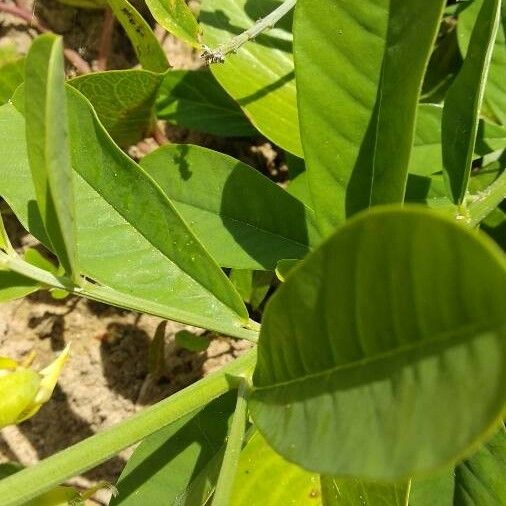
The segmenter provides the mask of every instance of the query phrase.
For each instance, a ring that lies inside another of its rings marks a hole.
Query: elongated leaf
[[[169,66],[165,53],[149,25],[134,7],[130,4],[128,0],[107,0],[110,7],[127,34],[132,44],[140,64],[145,69],[154,72],[163,72],[167,70]]]
[[[235,406],[235,396],[233,392],[218,399],[202,409],[195,412],[168,426],[145,439],[130,458],[117,483],[119,495],[111,500],[110,505],[132,506],[150,504],[158,504],[162,496],[165,504],[204,504],[212,491],[217,478],[223,447],[226,441],[230,419]],[[189,496],[195,502],[188,502]],[[218,466],[213,465],[216,458]]]
[[[26,96],[25,105],[28,157],[38,206],[43,223],[53,248],[66,272],[77,282],[79,275],[75,219],[75,209],[69,139],[69,132],[67,112],[67,100],[65,94],[62,39],[53,35],[47,34],[39,37],[33,42],[26,60]]]
[[[200,33],[200,28],[194,16],[184,0],[146,0],[146,4],[156,21],[166,30],[190,45],[196,48],[200,47],[199,37]]]
[[[230,504],[236,506],[284,506],[292,504],[299,506],[318,506],[322,504],[319,480],[319,475],[308,472],[286,461],[269,447],[264,439],[259,433],[255,432],[242,452],[234,485],[232,497]]]
[[[327,476],[321,476],[323,503],[326,506],[407,506],[409,493],[409,481],[395,484],[367,482],[362,480],[352,478],[344,479]]]
[[[478,117],[482,103],[485,86],[495,38],[499,24],[501,0],[489,0],[483,4],[477,19],[462,68],[447,92],[442,117],[442,136],[444,173],[449,195],[455,204],[459,205],[463,202],[466,192],[471,170],[472,159],[478,128]]]
[[[430,175],[443,169],[441,137],[442,106],[430,104],[421,104],[418,109],[414,143],[409,166],[409,173],[423,175]],[[506,148],[506,128],[484,120],[479,120],[476,144],[474,150],[473,159],[480,157],[497,150]]]
[[[237,329],[245,315],[239,296],[232,290],[233,305],[237,306],[237,311],[222,303],[197,281],[193,280],[193,264],[198,269],[208,266],[210,270],[203,275],[210,281],[214,277],[221,280],[221,274],[204,252],[193,236],[144,172],[112,143],[94,115],[88,103],[76,91],[69,87],[72,147],[76,189],[76,213],[80,263],[83,274],[130,297],[135,297],[136,310],[142,310],[139,300],[156,305],[160,316],[227,333],[227,329]],[[9,125],[0,139],[0,151],[5,155],[0,161],[2,184],[0,191],[25,227],[45,243],[39,215],[33,205],[34,195],[27,160],[23,117],[9,104],[0,108],[0,125]],[[157,220],[164,220],[167,213],[172,213],[174,222],[169,226],[166,221],[158,241],[164,241],[164,251],[174,248],[185,259],[187,272],[166,256],[138,228],[127,221],[120,212],[127,212],[112,198],[123,199],[123,205],[131,205],[131,213],[142,212],[144,220],[149,221],[149,227],[154,227]],[[158,208],[152,219],[140,197],[145,191],[153,194],[148,197],[149,206]],[[135,180],[134,190],[119,184],[120,175]],[[229,292],[229,282],[219,281],[222,290]],[[104,197],[107,188],[115,194]],[[113,179],[112,187],[106,186]],[[93,184],[86,182],[85,177]]]
[[[486,85],[483,105],[487,113],[490,111],[493,116],[503,124],[506,124],[506,84],[504,78],[504,70],[506,63],[506,4],[502,1],[501,14],[501,19],[496,37]],[[460,5],[460,7],[465,7],[458,15],[458,22],[457,26],[458,34],[458,38],[462,52],[466,55],[472,33],[478,14],[483,3],[483,0],[474,0]]]
[[[254,422],[270,444],[287,459],[319,473],[384,480],[403,479],[452,462],[484,440],[499,420],[505,403],[506,355],[506,302],[502,294],[506,281],[506,264],[502,252],[487,237],[471,231],[444,216],[422,207],[388,207],[364,213],[344,226],[297,267],[269,301],[263,318],[250,409]]]
[[[292,196],[255,170],[233,158],[198,146],[180,145],[167,145],[144,157],[140,165],[154,178],[182,215],[198,237],[221,266],[245,269],[273,269],[280,258],[302,258],[317,240],[317,235],[311,223],[311,212]]]
[[[197,130],[216,135],[233,137],[254,135],[256,131],[234,100],[221,87],[208,69],[196,71],[171,71],[166,74],[162,83],[156,105],[158,117],[180,126]]]
[[[436,34],[445,1],[439,0],[372,0],[351,3],[344,0],[300,0],[297,4],[294,26],[296,66],[300,120],[306,166],[318,224],[322,233],[327,234],[346,217],[373,204],[403,201],[409,158],[413,139],[416,110],[424,72]]]
[[[247,43],[235,54],[228,55],[224,64],[213,65],[211,69],[214,75],[227,92],[238,102],[257,129],[276,144],[294,154],[302,157],[298,121],[295,80],[292,52],[291,15],[279,21],[275,28]],[[246,0],[203,0],[199,18],[204,28],[204,43],[211,47],[215,47],[247,29],[259,19],[269,13],[279,4],[270,0],[257,0],[253,2]]]
[[[69,81],[71,85],[79,91],[90,101],[100,120],[111,136],[119,145],[128,146],[137,142],[146,136],[154,121],[154,105],[163,76],[147,71],[135,69],[94,73],[80,76]]]

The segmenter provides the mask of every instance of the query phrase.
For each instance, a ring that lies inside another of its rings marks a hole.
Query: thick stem
[[[4,12],[11,15],[19,18],[25,21],[29,25],[41,33],[46,33],[51,31],[37,19],[33,14],[33,13],[20,5],[5,4],[4,2],[0,2],[0,12]],[[67,59],[76,69],[78,73],[83,74],[91,72],[91,69],[88,63],[75,51],[71,49],[64,49],[64,54]]]
[[[236,406],[223,460],[221,469],[217,483],[213,501],[213,506],[229,506],[234,483],[235,476],[243,443],[246,424],[247,406],[246,394],[247,384],[244,379],[239,386]]]
[[[245,355],[224,366],[221,370],[210,375],[185,389],[154,405],[109,429],[88,438],[44,460],[32,467],[23,470],[0,481],[0,489],[1,505],[6,506],[21,505],[68,479],[98,465],[112,457],[122,450],[143,439],[163,427],[175,422],[184,416],[205,405],[230,390],[237,387],[237,376],[250,375],[256,361],[256,350],[252,350]]]
[[[207,64],[216,63],[223,63],[227,54],[235,52],[248,41],[254,38],[263,32],[271,28],[295,6],[297,0],[285,0],[280,6],[264,18],[258,20],[253,26],[214,49],[203,45],[203,51],[201,56]]]

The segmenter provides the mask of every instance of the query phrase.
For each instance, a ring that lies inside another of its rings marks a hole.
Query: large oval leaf
[[[312,223],[312,212],[284,190],[257,171],[232,157],[197,146],[185,145],[172,145],[158,149],[143,159],[141,165],[157,182],[171,200],[198,237],[221,266],[245,269],[274,269],[278,260],[285,258],[302,258],[309,252],[310,244],[317,243],[318,235]]]
[[[294,68],[292,52],[291,17],[287,17],[279,22],[277,27],[248,42],[235,54],[228,55],[224,64],[212,65],[212,72],[223,87],[239,104],[259,131],[276,144],[290,152],[302,157],[298,120]],[[253,2],[246,0],[203,0],[199,17],[204,29],[204,42],[211,47],[215,47],[245,30],[274,9],[279,4],[270,0],[257,0]]]
[[[348,216],[373,204],[403,202],[410,154],[413,141],[416,111],[425,68],[429,58],[445,2],[441,0],[368,0],[357,2],[342,0],[298,0],[294,23],[295,58],[301,131],[309,182],[318,224],[322,233],[328,234]]]
[[[250,411],[256,424],[269,443],[286,458],[311,470],[327,474],[378,479],[399,479],[452,462],[486,437],[497,423],[505,403],[506,359],[506,301],[503,296],[506,283],[506,267],[503,254],[485,235],[473,232],[433,211],[418,207],[385,207],[363,214],[349,222],[291,272],[267,305],[262,324]]]

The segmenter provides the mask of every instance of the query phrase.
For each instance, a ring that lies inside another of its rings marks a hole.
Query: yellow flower
[[[0,357],[0,429],[8,425],[19,423],[33,416],[50,397],[54,389],[62,369],[68,357],[70,345],[67,345],[60,355],[47,367],[38,372],[27,367],[32,358],[24,363],[19,363],[7,357]]]

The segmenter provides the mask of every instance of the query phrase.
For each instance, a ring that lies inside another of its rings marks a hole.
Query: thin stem
[[[247,405],[246,394],[247,384],[244,379],[239,386],[236,406],[221,468],[214,495],[213,506],[229,506],[236,472],[242,447],[246,425]]]
[[[111,47],[112,41],[113,29],[114,31],[115,18],[113,13],[110,7],[106,7],[104,14],[104,17],[100,39],[98,55],[97,62],[97,68],[99,71],[103,71],[107,70],[108,64],[108,58]]]
[[[180,419],[184,416],[205,405],[230,390],[237,387],[236,376],[250,375],[256,360],[256,349],[251,351],[223,367],[220,371],[212,374],[185,389],[154,405],[109,429],[88,438],[43,460],[35,466],[25,469],[0,481],[0,496],[2,506],[12,506],[21,505],[68,479],[100,464],[112,457],[122,450],[134,444],[160,429]]]
[[[203,45],[203,51],[201,56],[207,64],[216,63],[223,63],[227,54],[235,52],[243,45],[250,40],[253,39],[263,32],[274,27],[274,25],[294,7],[297,0],[285,0],[281,5],[264,18],[260,19],[252,26],[240,34],[232,38],[228,41],[220,45],[217,48],[213,49]]]
[[[111,305],[145,313],[167,319],[176,320],[186,324],[193,325],[216,331],[229,336],[247,340],[257,343],[259,326],[256,322],[250,321],[245,327],[230,325],[224,325],[211,318],[201,317],[192,314],[176,316],[170,313],[165,305],[120,292],[108,287],[98,285],[82,279],[79,287],[66,277],[58,277],[49,272],[34,266],[18,257],[14,257],[0,251],[0,269],[4,267],[36,281],[47,287],[61,289],[74,294]]]
[[[0,2],[0,12],[4,12],[11,15],[19,18],[25,21],[29,25],[41,33],[52,33],[49,29],[34,16],[32,12],[20,5],[7,4],[3,2]],[[67,59],[76,69],[81,74],[85,74],[91,72],[91,69],[88,63],[74,50],[66,48],[64,50],[64,54]]]
[[[504,171],[494,182],[482,191],[477,194],[468,196],[468,206],[467,210],[469,217],[469,224],[472,226],[476,226],[506,198],[506,171]]]

